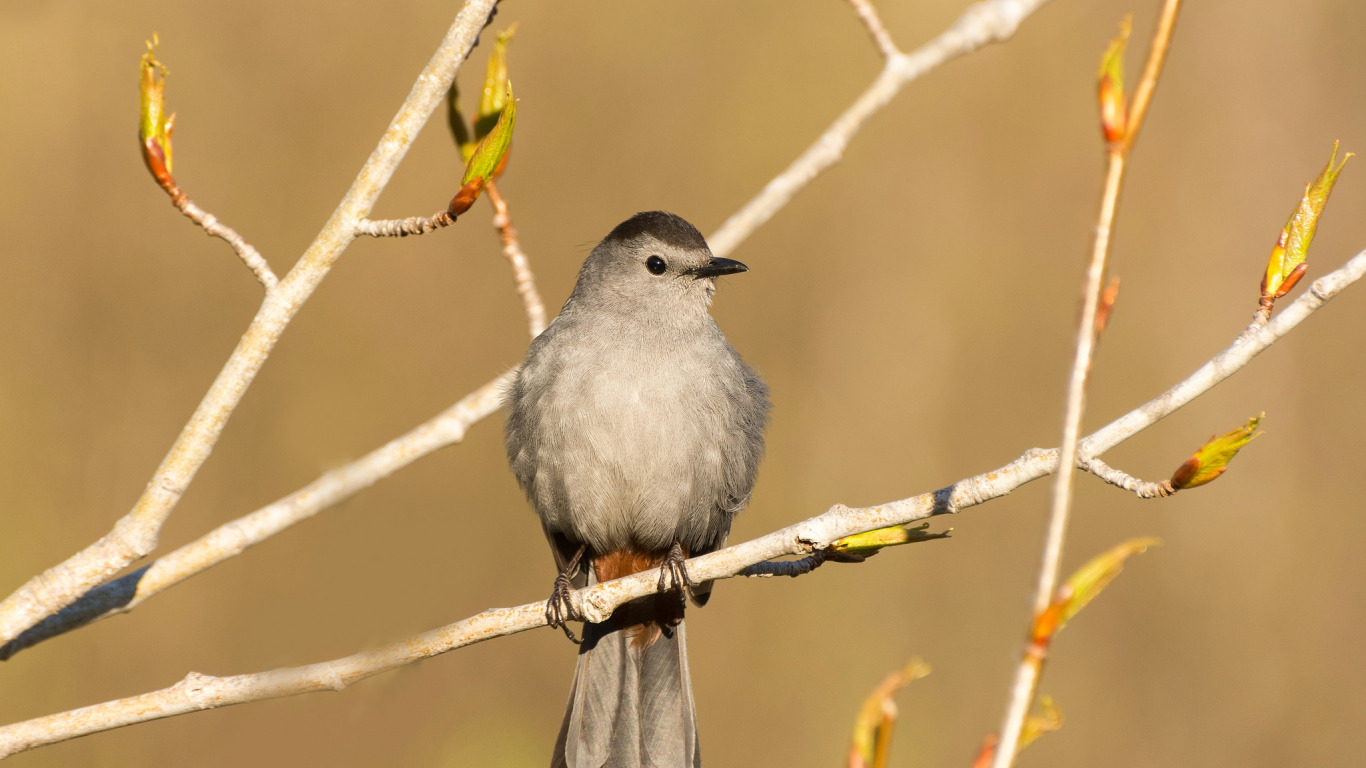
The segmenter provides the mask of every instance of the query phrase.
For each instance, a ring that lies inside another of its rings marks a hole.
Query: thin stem
[[[884,58],[890,58],[898,55],[899,51],[882,21],[876,9],[869,0],[847,0],[850,4]]]
[[[1112,150],[1108,155],[1108,166],[1093,248],[1084,283],[1082,309],[1077,335],[1076,350],[1068,382],[1062,442],[1059,451],[1059,469],[1055,474],[1048,530],[1035,594],[1033,615],[1037,616],[1047,608],[1056,587],[1071,505],[1081,420],[1085,403],[1085,392],[1094,350],[1097,309],[1113,225],[1125,165],[1124,154]],[[1013,764],[1021,731],[1041,675],[1046,653],[1031,644],[1018,667],[1001,733],[1001,740],[993,760],[993,768],[1008,768]]]
[[[1132,99],[1125,136],[1123,143],[1125,152],[1132,148],[1142,127],[1167,57],[1182,0],[1165,0],[1157,27],[1154,33],[1144,71]]]
[[[363,219],[357,222],[355,229],[357,235],[364,235],[372,237],[402,237],[426,234],[450,226],[458,219],[448,211],[441,211],[431,216],[400,219],[377,220]]]
[[[495,183],[490,182],[485,191],[494,209],[493,225],[498,232],[504,255],[512,269],[516,291],[522,299],[531,337],[537,337],[547,326],[547,313],[536,286],[529,260],[520,245],[518,233],[512,222],[509,206],[500,193]]]
[[[1166,0],[1121,142],[1112,143],[1107,154],[1107,169],[1093,247],[1084,283],[1082,309],[1077,333],[1076,350],[1069,377],[1058,471],[1055,476],[1047,534],[1034,599],[1033,616],[1039,617],[1051,602],[1058,580],[1071,505],[1086,387],[1094,353],[1097,313],[1109,247],[1128,154],[1143,123],[1169,48],[1180,0]],[[1009,768],[1014,764],[1025,719],[1032,704],[1047,656],[1047,648],[1030,642],[1018,667],[1000,734],[1001,740],[992,763],[993,768]]]
[[[224,224],[213,215],[197,205],[176,188],[171,194],[173,205],[192,221],[203,229],[208,235],[222,239],[229,244],[238,256],[267,290],[275,288],[280,281],[262,255],[234,230]]]

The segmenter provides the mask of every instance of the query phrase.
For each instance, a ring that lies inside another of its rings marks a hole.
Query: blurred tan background
[[[192,198],[247,236],[282,275],[328,216],[452,18],[458,3],[3,3],[0,22],[0,593],[96,539],[129,508],[256,309],[261,290],[227,247],[183,221],[145,172],[136,149],[136,63],[147,35],[160,32],[176,129],[176,177]],[[1057,442],[1070,334],[1103,164],[1092,91],[1097,59],[1126,10],[1137,12],[1130,70],[1137,70],[1159,2],[1055,0],[1014,38],[915,82],[857,138],[843,160],[734,253],[753,272],[724,282],[713,310],[733,343],[771,382],[775,406],[760,484],[731,537],[742,541],[842,503],[869,504],[924,492]],[[1362,515],[1366,286],[1353,289],[1213,393],[1106,457],[1149,480],[1164,477],[1207,437],[1266,410],[1265,433],[1214,486],[1146,503],[1082,476],[1066,569],[1129,536],[1159,535],[1167,545],[1141,557],[1058,641],[1043,686],[1068,714],[1066,726],[1025,753],[1025,766],[1338,765],[1365,751],[1366,515]],[[502,184],[551,309],[563,302],[587,248],[631,212],[664,207],[711,232],[808,144],[875,76],[881,60],[841,0],[557,3],[518,0],[504,4],[494,29],[521,22],[510,63],[521,102],[514,158]],[[1101,347],[1086,425],[1092,430],[1174,383],[1230,341],[1255,309],[1259,271],[1286,216],[1337,140],[1366,151],[1366,6],[1347,0],[1189,4],[1118,215],[1113,271],[1124,279],[1120,305]],[[0,723],[169,686],[190,670],[226,675],[331,658],[496,607],[543,599],[554,575],[550,553],[504,462],[498,417],[449,448],[319,517],[118,617],[27,650],[0,666]],[[965,766],[999,718],[1024,632],[1049,489],[1041,482],[951,520],[953,539],[887,552],[863,566],[830,566],[800,580],[727,582],[689,622],[690,650],[707,765],[840,765],[858,703],[884,674],[920,654],[936,671],[901,694],[894,766]],[[452,229],[414,240],[355,243],[285,336],[162,536],[165,551],[269,502],[410,428],[520,359],[527,343],[520,307],[483,203]],[[574,648],[545,629],[462,650],[331,694],[290,698],[145,724],[20,755],[14,766],[255,765],[543,766],[572,675]],[[432,121],[376,208],[379,216],[430,214],[453,194],[458,164],[444,122]],[[1366,160],[1355,160],[1342,177],[1311,255],[1312,279],[1366,246]],[[883,2],[880,9],[902,48],[918,46],[959,16],[963,1]],[[469,95],[482,75],[486,45],[460,76]]]

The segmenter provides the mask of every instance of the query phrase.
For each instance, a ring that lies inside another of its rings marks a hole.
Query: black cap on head
[[[681,217],[663,211],[651,211],[638,213],[614,228],[603,241],[625,241],[644,235],[649,235],[670,246],[687,249],[707,250],[708,246],[700,232],[692,225]]]

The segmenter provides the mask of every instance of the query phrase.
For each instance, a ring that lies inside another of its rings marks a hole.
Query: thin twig
[[[203,229],[207,235],[220,238],[228,243],[261,284],[268,290],[275,288],[280,282],[263,256],[234,230],[224,224],[213,215],[196,204],[177,188],[171,194],[172,204],[188,218]]]
[[[545,626],[545,601],[509,608],[492,609],[433,631],[332,662],[225,678],[213,678],[193,673],[180,683],[164,690],[0,727],[0,758],[29,749],[127,725],[200,710],[320,690],[337,690],[355,681],[407,663],[495,637]],[[823,550],[838,539],[857,533],[958,512],[1000,497],[1057,469],[1058,450],[1033,449],[1001,468],[971,477],[932,492],[869,508],[832,507],[827,513],[752,540],[687,561],[688,574],[697,581],[730,578],[757,564],[792,555],[807,556]],[[1241,369],[1346,288],[1366,275],[1366,251],[1362,251],[1340,268],[1318,280],[1253,338],[1222,351],[1177,385],[1080,441],[1081,456],[1099,455],[1147,429]],[[590,621],[604,621],[616,606],[659,590],[657,573],[642,573],[576,591],[570,598],[576,611]]]
[[[1162,498],[1170,496],[1177,492],[1169,480],[1158,482],[1144,481],[1109,465],[1098,458],[1082,456],[1078,458],[1078,467],[1110,484],[1130,492],[1142,499]]]
[[[973,52],[988,44],[1008,40],[1025,19],[1049,0],[984,0],[968,8],[950,28],[911,53],[892,56],[872,84],[794,161],[741,209],[730,217],[708,240],[711,250],[720,257],[731,253],[742,240],[770,218],[818,175],[836,163],[852,138],[870,118],[888,104],[905,85],[952,59]]]
[[[428,117],[445,97],[457,72],[498,0],[468,0],[336,210],[289,274],[271,291],[235,349],[134,506],[102,539],[29,581],[0,603],[0,642],[5,642],[79,598],[82,594],[155,549],[161,528],[213,448],[225,425],[287,326],[355,236],[356,224],[369,212]]]
[[[1128,121],[1123,143],[1125,152],[1132,148],[1141,129],[1166,60],[1182,0],[1165,0],[1157,27],[1154,32],[1144,70],[1133,97],[1128,113]]]
[[[504,255],[512,270],[516,290],[523,303],[531,337],[537,337],[547,326],[547,313],[536,286],[529,260],[520,245],[518,233],[512,222],[509,208],[494,182],[489,182],[485,191],[494,209],[493,225],[498,232]]]
[[[879,16],[876,9],[869,0],[848,0],[859,19],[863,24],[884,58],[890,58],[898,55],[899,51]]]
[[[462,440],[470,426],[499,409],[503,392],[513,377],[509,372],[483,385],[434,418],[351,463],[325,473],[310,484],[258,510],[215,529],[203,537],[157,559],[151,565],[90,590],[77,601],[39,623],[0,648],[0,661],[23,649],[50,638],[113,615],[130,611],[146,600],[200,572],[218,564],[348,498],[425,455]]]
[[[1034,599],[1033,616],[1040,616],[1051,603],[1060,573],[1063,549],[1070,512],[1085,396],[1095,346],[1097,313],[1115,216],[1129,152],[1145,117],[1170,41],[1180,0],[1167,0],[1124,133],[1123,140],[1110,144],[1107,156],[1107,169],[1093,247],[1084,282],[1082,308],[1076,336],[1076,351],[1069,376],[1058,471],[1055,475],[1047,534]],[[1017,669],[1000,735],[1000,742],[992,763],[993,768],[1009,768],[1014,764],[1024,723],[1035,696],[1046,658],[1032,643],[1026,650]]]
[[[1047,534],[1035,595],[1033,615],[1037,616],[1046,609],[1056,587],[1071,505],[1073,484],[1086,388],[1096,339],[1095,326],[1100,291],[1125,162],[1122,152],[1113,151],[1108,154],[1108,167],[1094,244],[1084,283],[1082,308],[1077,333],[1076,350],[1068,382],[1059,469],[1055,475]],[[999,746],[993,759],[993,768],[1008,768],[1013,764],[1019,737],[1042,671],[1043,659],[1032,644],[1022,659],[1012,688]]]
[[[362,219],[356,223],[356,234],[374,237],[402,237],[426,234],[448,226],[454,223],[457,217],[446,210],[427,217],[411,217],[403,219],[394,219],[380,220]]]

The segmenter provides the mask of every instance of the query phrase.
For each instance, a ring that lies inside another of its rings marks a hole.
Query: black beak
[[[713,257],[706,265],[692,269],[690,273],[696,278],[710,278],[718,276],[739,273],[748,271],[748,266],[738,261],[723,258]]]

